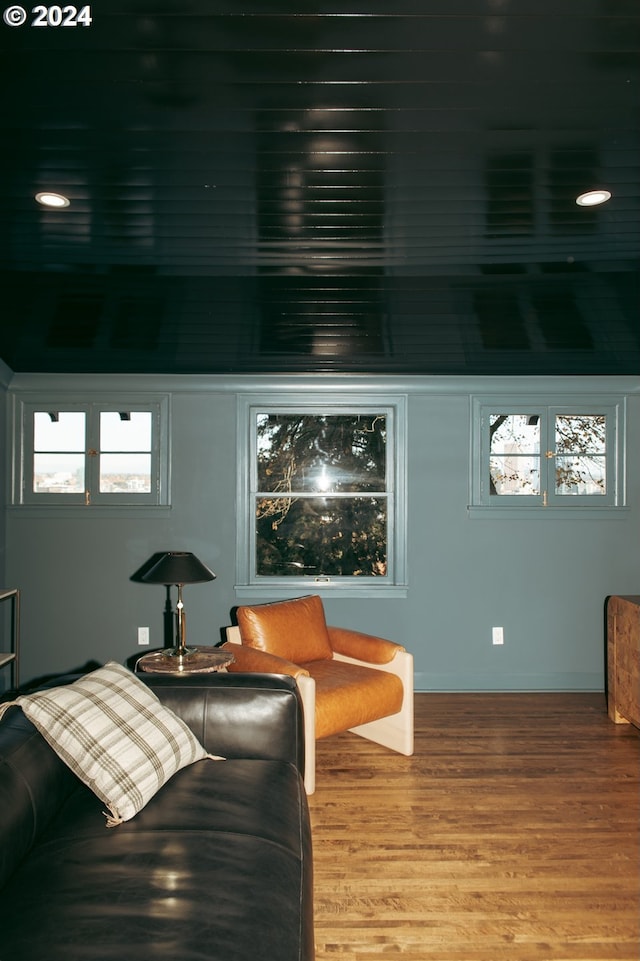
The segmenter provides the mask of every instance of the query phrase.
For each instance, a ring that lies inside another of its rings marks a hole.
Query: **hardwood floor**
[[[309,799],[313,824],[317,961],[379,961],[388,957],[405,961],[636,961],[640,958],[639,733],[634,727],[614,725],[607,716],[604,696],[595,694],[421,694],[416,696],[416,754],[408,759],[348,733],[318,742],[316,794]]]

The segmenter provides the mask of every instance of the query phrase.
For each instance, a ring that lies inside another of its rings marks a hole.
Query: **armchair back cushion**
[[[333,655],[329,639],[322,601],[319,595],[309,595],[289,600],[252,606],[241,606],[237,608],[237,619],[243,644],[275,655],[295,663],[329,660]]]

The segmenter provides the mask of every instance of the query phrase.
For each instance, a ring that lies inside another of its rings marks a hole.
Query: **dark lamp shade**
[[[178,585],[203,582],[215,579],[216,575],[197,558],[193,553],[185,552],[175,552],[166,552],[148,571],[141,576],[141,580],[146,583],[169,585]]]

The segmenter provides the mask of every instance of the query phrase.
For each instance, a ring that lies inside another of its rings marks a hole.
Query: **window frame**
[[[238,400],[238,432],[237,513],[236,592],[241,597],[288,597],[296,593],[338,594],[342,596],[406,596],[406,395],[357,394],[346,398],[332,394],[297,393],[245,395]],[[386,418],[387,442],[386,451],[387,489],[387,574],[382,576],[354,576],[332,577],[313,575],[288,576],[276,575],[257,575],[256,570],[256,546],[255,499],[258,494],[257,481],[257,415],[273,413],[295,415],[333,414],[340,415],[384,413]]]
[[[81,507],[95,509],[122,507],[146,508],[169,505],[169,395],[157,395],[143,399],[129,395],[101,395],[99,399],[84,401],[68,395],[54,393],[19,399],[16,403],[14,435],[16,452],[12,482],[12,503],[17,506],[32,508],[69,508],[75,510]],[[37,492],[32,489],[34,465],[34,413],[50,411],[69,412],[81,412],[85,414],[85,492]],[[151,490],[147,492],[122,491],[116,492],[99,492],[100,433],[100,416],[102,412],[149,412],[151,416]],[[97,456],[89,453],[96,450]]]
[[[589,516],[606,516],[625,507],[624,448],[625,444],[625,398],[610,395],[597,397],[573,396],[493,396],[472,396],[472,421],[470,467],[470,499],[469,510],[471,514],[499,516]],[[601,415],[605,417],[607,490],[605,494],[556,494],[554,479],[556,455],[547,457],[545,452],[553,450],[555,434],[555,418],[562,415]],[[490,438],[489,415],[498,413],[539,415],[541,419],[540,442],[540,493],[528,495],[518,494],[491,495],[489,481]]]

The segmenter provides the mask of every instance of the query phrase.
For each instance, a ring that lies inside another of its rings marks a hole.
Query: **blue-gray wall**
[[[236,400],[240,392],[305,387],[351,394],[358,389],[407,393],[408,401],[408,596],[369,599],[327,596],[325,600],[328,621],[398,639],[414,653],[417,690],[603,690],[603,603],[609,593],[638,593],[640,576],[640,383],[627,378],[519,379],[403,378],[167,378],[57,377],[46,375],[18,375],[9,383],[8,402],[28,391],[77,392],[85,401],[114,390],[171,393],[171,510],[92,512],[92,508],[67,509],[61,512],[8,506],[5,514],[6,584],[23,590],[22,680],[73,668],[90,660],[125,659],[137,651],[137,626],[150,626],[152,646],[162,646],[163,589],[132,583],[129,576],[155,551],[169,549],[192,550],[217,573],[216,581],[184,589],[190,641],[215,644],[238,598],[234,590],[236,538],[235,510],[237,449]],[[470,395],[525,392],[547,397],[571,391],[595,399],[604,392],[627,397],[627,510],[604,518],[477,519],[469,517]],[[491,626],[504,626],[505,646],[491,645]]]

